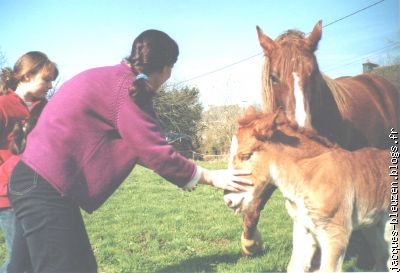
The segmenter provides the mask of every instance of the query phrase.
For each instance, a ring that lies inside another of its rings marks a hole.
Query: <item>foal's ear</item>
[[[314,52],[317,48],[318,46],[318,42],[320,41],[322,34],[322,20],[319,20],[310,34],[306,39],[308,46],[309,44],[310,50]]]
[[[276,117],[277,117],[277,113],[273,113],[275,114],[268,114],[257,120],[254,124],[254,133],[255,137],[261,140],[266,140],[271,139],[277,128]]]
[[[275,48],[275,43],[272,39],[265,35],[259,26],[256,26],[258,37],[260,44],[263,49],[265,55],[269,56],[274,48]]]
[[[247,116],[256,114],[257,111],[256,110],[254,107],[255,106],[250,105],[246,110],[245,115]]]

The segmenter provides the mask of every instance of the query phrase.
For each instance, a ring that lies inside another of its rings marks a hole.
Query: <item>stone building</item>
[[[391,65],[387,66],[380,66],[371,62],[367,61],[367,62],[363,64],[363,73],[375,73],[383,77],[393,83],[400,92],[400,64]]]

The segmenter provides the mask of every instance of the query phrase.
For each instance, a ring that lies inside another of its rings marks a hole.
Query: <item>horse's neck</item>
[[[315,80],[311,87],[313,91],[312,93],[311,100],[312,100],[311,104],[314,108],[314,109],[318,111],[325,110],[328,105],[336,105],[336,103],[335,99],[333,95],[332,84],[328,77],[327,77],[322,74],[319,74],[315,76]]]
[[[343,113],[346,113],[347,95],[343,88],[327,77],[321,74],[319,74],[311,87],[313,91],[311,98],[310,107],[312,126],[322,135],[327,137],[334,142],[338,142],[338,137],[342,134],[341,129],[343,125]]]

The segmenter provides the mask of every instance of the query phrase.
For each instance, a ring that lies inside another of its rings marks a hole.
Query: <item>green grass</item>
[[[240,253],[240,237],[242,229],[242,218],[233,214],[223,203],[223,192],[208,186],[199,186],[194,192],[184,192],[147,169],[137,167],[112,197],[98,210],[91,215],[84,213],[86,225],[99,267],[99,272],[106,273],[151,272],[268,272],[285,271],[291,252],[291,221],[286,212],[281,194],[277,190],[264,209],[258,226],[264,241],[265,252],[260,256],[253,258],[242,257]],[[345,270],[358,271],[356,257],[345,262]],[[207,168],[224,168],[227,164],[221,161],[212,163],[201,163]],[[0,236],[0,256],[4,261],[4,241]]]

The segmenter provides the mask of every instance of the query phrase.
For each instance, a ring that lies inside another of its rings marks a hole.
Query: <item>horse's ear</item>
[[[247,116],[256,114],[257,111],[256,110],[254,107],[255,106],[250,105],[246,110],[245,115]]]
[[[271,52],[275,47],[275,43],[272,39],[265,35],[259,26],[256,26],[258,37],[260,44],[263,49],[265,55],[269,56]]]
[[[322,34],[322,20],[319,20],[308,37],[307,38],[307,43],[312,51],[314,52],[317,48],[318,46],[318,42],[320,41]]]

